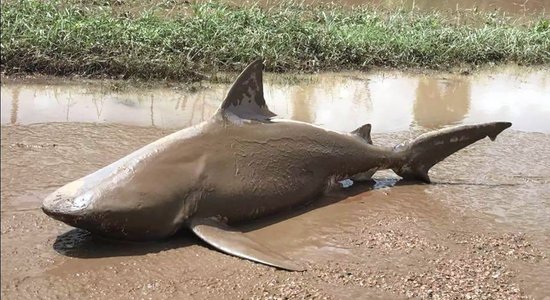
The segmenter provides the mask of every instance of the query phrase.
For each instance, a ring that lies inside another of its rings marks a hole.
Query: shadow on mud
[[[138,242],[114,240],[95,235],[83,229],[72,229],[58,236],[53,245],[53,249],[60,254],[71,257],[84,258],[95,258],[125,256],[145,255],[151,253],[156,253],[167,250],[180,248],[198,244],[202,245],[213,250],[216,250],[203,242],[188,230],[184,229],[180,230],[173,236],[164,240],[145,242]],[[376,181],[371,181],[359,183],[354,183],[351,187],[338,189],[333,190],[321,198],[309,204],[243,224],[235,224],[235,228],[244,232],[252,231],[276,223],[286,220],[325,206],[336,203],[350,197],[375,189],[393,186],[400,186],[420,183],[405,181],[399,181],[395,179],[379,179]]]
[[[164,240],[143,242],[137,242],[107,239],[93,234],[83,229],[73,229],[58,236],[53,245],[53,249],[60,254],[71,257],[84,258],[98,258],[107,257],[128,256],[143,255],[151,253],[156,253],[167,250],[184,247],[200,243],[200,240],[187,230],[182,230],[176,233],[173,237]]]
[[[396,186],[402,186],[420,184],[425,184],[421,182],[400,180],[396,178],[387,178],[379,179],[363,182],[355,182],[350,187],[344,188],[337,188],[327,193],[321,198],[316,200],[309,204],[297,207],[289,211],[279,213],[256,220],[247,222],[246,224],[239,224],[235,227],[244,232],[252,231],[301,215],[313,210],[337,203],[346,199],[372,190]]]

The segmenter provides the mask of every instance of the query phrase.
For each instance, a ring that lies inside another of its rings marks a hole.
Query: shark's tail
[[[430,168],[450,155],[467,146],[483,138],[488,137],[492,140],[505,129],[513,125],[509,122],[495,122],[476,125],[464,125],[432,132],[421,135],[412,141],[401,144],[395,147],[394,151],[403,153],[403,159],[399,165],[392,168],[394,172],[405,179],[419,180],[427,183],[431,182],[428,173]]]

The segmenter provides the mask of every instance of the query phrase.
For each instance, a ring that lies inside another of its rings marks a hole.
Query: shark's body
[[[403,177],[429,182],[428,169],[452,153],[486,136],[493,138],[512,124],[502,122],[453,128],[421,136],[412,142],[391,149],[372,145],[369,124],[349,133],[331,131],[306,123],[276,119],[264,103],[262,80],[262,63],[256,60],[239,76],[221,107],[214,117],[206,122],[174,133],[140,149],[106,167],[62,187],[44,200],[43,209],[48,215],[74,226],[105,236],[136,240],[158,239],[172,235],[181,227],[188,227],[206,242],[227,253],[289,270],[302,269],[288,259],[271,251],[243,234],[229,229],[227,224],[256,218],[284,210],[313,200],[321,194],[331,182],[361,174],[363,179],[369,177],[377,170],[390,168]]]

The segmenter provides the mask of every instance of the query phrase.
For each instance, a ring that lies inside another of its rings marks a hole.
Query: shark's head
[[[107,225],[113,222],[106,219],[112,219],[110,215],[113,210],[100,211],[94,207],[100,207],[102,202],[107,201],[104,195],[108,191],[99,186],[103,180],[108,180],[109,176],[102,176],[96,172],[65,185],[55,191],[45,198],[42,204],[42,209],[48,216],[72,226],[87,229],[102,234],[106,232],[103,228],[109,226]],[[104,221],[99,221],[102,216]],[[119,229],[114,232],[119,232]]]
[[[175,151],[166,150],[159,152],[147,159],[140,160],[133,157],[124,158],[98,171],[59,188],[43,200],[42,209],[48,216],[72,226],[84,229],[102,236],[119,239],[136,240],[147,240],[163,238],[174,234],[194,211],[201,193],[196,187],[203,168],[200,157],[174,164],[171,160]],[[141,155],[152,151],[144,148],[134,152]],[[175,144],[174,149],[179,148]]]
[[[66,185],[55,191],[44,200],[42,208],[47,215],[75,227],[82,228],[94,233],[109,237],[136,240],[156,239],[169,236],[179,229],[198,209],[198,203],[207,187],[204,182],[210,172],[216,172],[216,165],[207,167],[206,150],[215,146],[217,142],[207,135],[209,130],[223,128],[219,122],[229,122],[236,119],[239,125],[244,120],[262,122],[269,122],[274,115],[267,107],[263,94],[262,74],[263,64],[261,60],[257,60],[248,66],[239,76],[231,88],[216,114],[211,120],[190,128],[179,131],[146,146],[100,170]]]
[[[78,189],[83,180],[81,179],[62,187],[43,200],[42,210],[51,217],[72,226],[84,229],[99,235],[112,238],[136,240],[145,240],[159,238],[170,235],[177,229],[176,225],[166,221],[172,216],[159,217],[157,212],[166,205],[165,201],[158,201],[144,208],[140,203],[138,194],[132,195],[108,188],[96,187],[89,189]]]

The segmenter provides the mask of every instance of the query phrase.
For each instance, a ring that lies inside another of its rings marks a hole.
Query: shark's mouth
[[[61,211],[53,209],[50,209],[44,206],[42,206],[42,211],[47,215],[55,219],[74,227],[81,227],[81,229],[84,222],[83,222],[85,218],[83,214],[79,214],[78,212],[73,212]]]

